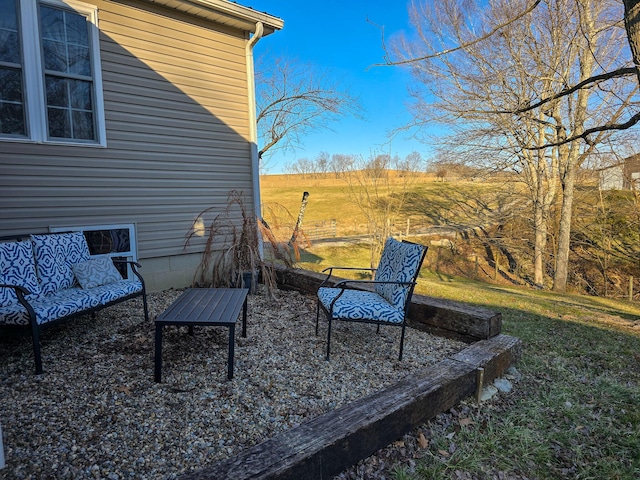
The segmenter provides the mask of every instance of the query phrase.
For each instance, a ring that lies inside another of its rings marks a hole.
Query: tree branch
[[[394,66],[403,65],[431,59],[444,56],[453,52],[467,48],[481,42],[490,37],[500,30],[523,17],[535,9],[542,0],[535,0],[528,8],[518,15],[496,26],[490,31],[484,35],[473,40],[453,48],[416,58],[392,62],[389,58],[383,35],[382,44],[383,49],[385,52],[385,63],[375,64],[372,66]],[[379,28],[381,28],[371,22],[371,23]]]
[[[637,75],[637,71],[636,67],[625,67],[610,72],[606,72],[602,74],[593,76],[569,88],[526,107],[521,108],[511,111],[502,111],[496,113],[513,113],[517,114],[526,112],[537,108],[547,103],[571,94],[591,84],[600,82],[606,80],[627,76]]]
[[[640,112],[639,112],[630,117],[630,119],[623,123],[605,123],[605,124],[587,129],[581,134],[576,135],[569,137],[557,142],[547,143],[541,146],[531,147],[524,147],[525,150],[538,150],[564,145],[575,141],[581,139],[585,140],[587,144],[591,144],[588,138],[589,135],[605,131],[618,130],[625,130],[640,122]]]

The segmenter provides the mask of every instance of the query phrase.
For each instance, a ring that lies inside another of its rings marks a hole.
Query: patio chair
[[[317,291],[318,298],[316,325],[316,336],[318,332],[320,312],[322,308],[328,319],[327,347],[326,359],[329,360],[332,322],[336,320],[377,324],[379,332],[380,325],[398,326],[402,328],[399,359],[402,360],[407,313],[419,271],[428,248],[422,245],[405,241],[400,242],[392,238],[388,238],[385,243],[377,269],[345,267],[330,267],[322,271],[329,273]],[[334,270],[358,270],[375,272],[374,280],[341,280],[333,287],[324,286],[329,283]],[[372,289],[368,291],[357,289],[358,286],[365,287],[372,284]]]

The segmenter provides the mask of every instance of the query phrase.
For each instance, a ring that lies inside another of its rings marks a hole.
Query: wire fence
[[[306,238],[310,240],[318,240],[337,237],[360,236],[365,236],[370,234],[370,227],[366,223],[352,222],[339,222],[335,219],[329,219],[310,223],[304,223],[303,230]],[[426,222],[414,219],[407,218],[389,225],[388,230],[392,236],[397,237],[428,234],[438,236],[456,238],[456,229],[448,226],[435,226]]]
[[[326,238],[332,238],[337,236],[337,222],[335,219],[331,219],[311,224],[306,224],[303,229],[306,236],[310,240],[314,240]]]

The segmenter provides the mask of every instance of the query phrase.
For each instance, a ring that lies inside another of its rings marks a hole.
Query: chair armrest
[[[12,288],[18,292],[18,291],[23,295],[27,295],[31,293],[29,290],[21,286],[9,284],[0,284],[0,288]]]
[[[378,269],[374,268],[358,267],[350,267],[332,266],[326,268],[321,271],[321,273],[329,272],[327,276],[323,281],[320,286],[321,287],[325,286],[325,285],[330,279],[333,273],[333,270],[344,270],[363,271],[367,271],[374,272]]]
[[[359,283],[364,284],[385,284],[406,285],[416,285],[418,282],[404,281],[406,282],[396,281],[385,281],[363,280],[344,280],[339,282],[335,286],[335,288],[340,288],[345,289],[347,284]]]
[[[138,262],[127,260],[114,259],[112,258],[113,263],[116,264],[128,264],[131,268],[131,270],[133,273],[139,280],[143,285],[144,287],[144,280],[140,273],[139,273],[137,269],[142,267]]]
[[[141,268],[141,265],[137,262],[128,260],[124,260],[112,258],[113,263],[116,264],[128,264],[134,266],[138,268]]]
[[[376,268],[356,267],[348,267],[332,266],[326,268],[322,270],[322,274],[328,270],[359,270],[374,271],[378,270]]]
[[[7,288],[13,288],[15,292],[18,301],[27,311],[32,328],[37,328],[37,323],[36,316],[35,312],[29,302],[25,299],[25,295],[32,293],[29,290],[21,286],[16,285],[4,284],[0,284],[0,287]]]

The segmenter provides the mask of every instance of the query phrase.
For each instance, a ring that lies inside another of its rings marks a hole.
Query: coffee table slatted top
[[[200,325],[223,325],[236,322],[237,316],[244,304],[248,290],[231,288],[217,288],[215,289],[189,289],[184,292],[181,297],[156,318],[156,324],[174,325],[178,324],[195,326]]]

